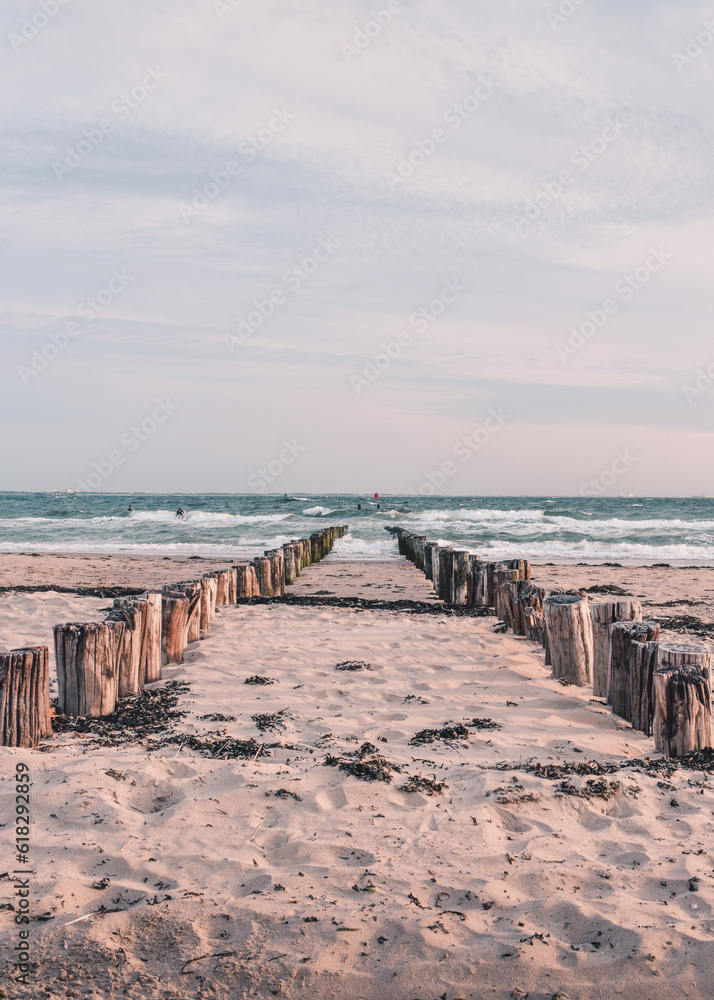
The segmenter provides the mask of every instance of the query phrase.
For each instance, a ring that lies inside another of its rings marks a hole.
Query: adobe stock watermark
[[[550,9],[545,12],[545,16],[552,30],[556,30],[560,24],[565,22],[580,8],[588,1],[586,0],[563,0],[556,9]]]
[[[709,392],[714,386],[714,361],[705,368],[699,368],[695,374],[691,379],[692,384],[686,383],[681,387],[685,398],[690,405]]]
[[[676,50],[672,53],[674,63],[680,73],[693,64],[707,51],[714,45],[714,21],[705,19],[702,23],[702,27],[696,34],[689,37],[686,41],[686,45],[682,51]]]
[[[117,122],[125,121],[132,112],[141,106],[169,75],[158,67],[149,66],[139,84],[132,87],[130,91],[120,94],[110,105],[111,115],[101,118],[96,127],[83,130],[83,138],[74,146],[67,146],[63,161],[56,160],[52,162],[52,168],[57,179],[61,181],[75,170],[103,143],[105,138],[114,128]]]
[[[405,349],[413,343],[413,334],[405,329],[397,335],[395,340],[380,344],[382,350],[371,359],[365,361],[361,374],[350,374],[349,381],[358,396],[364,388],[373,384],[393,362],[401,357]],[[449,306],[456,302],[467,289],[456,277],[445,281],[439,295],[410,315],[408,325],[419,333],[425,333],[445,312]]]
[[[292,442],[284,441],[282,449],[278,455],[268,463],[266,467],[262,467],[248,477],[248,485],[258,493],[264,493],[268,491],[268,487],[281,477],[286,470],[290,466],[308,449],[298,444],[295,438]]]
[[[77,490],[81,492],[97,492],[113,475],[115,471],[125,463],[127,456],[136,453],[179,408],[179,404],[173,403],[168,397],[164,399],[157,398],[152,413],[122,433],[118,442],[124,447],[112,450],[104,460],[92,462],[93,470],[82,480],[77,478]]]
[[[253,136],[248,137],[239,143],[237,155],[242,158],[243,162],[232,157],[219,171],[210,171],[207,180],[201,188],[193,187],[193,197],[190,203],[181,202],[177,209],[186,223],[196,218],[232,184],[233,180],[242,174],[245,166],[253,162],[260,153],[264,152],[295,117],[287,108],[280,109],[274,108],[270,121]]]
[[[244,5],[245,0],[214,0],[213,5],[214,10],[221,21],[225,20],[226,16],[232,13],[236,10]]]
[[[34,39],[57,15],[63,7],[67,6],[70,0],[40,0],[38,7],[32,15],[24,18],[18,33],[12,32],[7,35],[10,46],[16,54]]]
[[[331,238],[319,240],[312,252],[290,268],[283,272],[281,285],[274,287],[265,298],[252,301],[254,309],[244,317],[240,316],[237,321],[235,333],[226,333],[223,338],[230,354],[236,347],[248,342],[274,313],[287,303],[290,295],[295,293],[317,272],[321,265],[332,257],[340,249],[340,244]]]
[[[519,236],[523,236],[532,225],[543,216],[576,181],[576,177],[568,168],[559,172],[556,179],[542,184],[539,193],[527,203],[524,211],[515,221],[515,226]],[[569,163],[582,174],[589,170],[627,130],[627,125],[619,121],[606,123],[598,136],[574,150],[569,157]]]
[[[452,450],[454,455],[459,459],[462,466],[470,461],[495,435],[499,433],[511,418],[504,410],[503,406],[487,410],[488,416],[475,430],[465,435],[454,444]],[[431,472],[425,472],[423,481],[417,489],[408,491],[410,495],[430,496],[436,494],[459,470],[459,464],[447,458],[438,469]]]
[[[623,451],[618,450],[610,467],[602,471],[598,476],[591,479],[582,485],[579,492],[581,496],[597,497],[606,495],[622,476],[629,472],[639,460],[636,456],[632,455],[628,448]]]
[[[614,285],[614,297],[607,298],[596,308],[587,312],[586,317],[579,325],[569,327],[570,335],[566,343],[559,342],[554,346],[560,360],[563,364],[575,355],[598,333],[607,325],[611,317],[619,313],[622,304],[631,301],[638,291],[647,285],[654,274],[661,270],[672,255],[662,247],[656,248],[650,247],[650,252],[643,264],[631,273],[622,275]]]
[[[69,321],[61,330],[50,335],[48,340],[39,348],[34,349],[28,365],[18,364],[17,372],[26,387],[32,379],[40,375],[69,345],[71,340],[81,335],[84,331],[76,321]],[[78,317],[85,321],[85,326],[101,315],[127,287],[130,282],[134,280],[134,275],[128,273],[126,267],[120,270],[113,270],[105,287],[78,304],[75,311]]]
[[[389,27],[394,23],[395,17],[403,13],[404,7],[401,0],[390,0],[383,9],[370,11],[370,19],[354,30],[351,42],[341,42],[340,49],[347,63],[358,57]]]
[[[438,149],[448,141],[450,133],[440,126],[435,128],[424,138],[417,139],[413,148],[405,155],[400,158],[393,170],[386,171],[384,176],[391,190],[413,177],[419,167],[434,156]],[[496,80],[490,75],[480,75],[478,85],[463,100],[452,105],[443,113],[442,119],[450,128],[452,133],[459,130],[497,90],[502,85],[501,81]]]

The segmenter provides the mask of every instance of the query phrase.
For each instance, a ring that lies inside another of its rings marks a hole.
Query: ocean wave
[[[375,539],[367,539],[353,536],[350,531],[344,536],[336,540],[331,554],[327,559],[349,561],[391,561],[400,559],[396,540],[388,537]]]
[[[307,509],[305,509],[302,513],[307,516],[325,516],[334,512],[333,509],[317,505]]]

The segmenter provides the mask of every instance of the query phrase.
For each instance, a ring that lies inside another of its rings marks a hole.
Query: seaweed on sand
[[[328,754],[323,762],[327,766],[337,767],[346,773],[362,780],[391,782],[393,772],[401,773],[401,767],[389,761],[379,753],[373,744],[365,741],[360,748],[352,752],[347,752],[340,756]]]

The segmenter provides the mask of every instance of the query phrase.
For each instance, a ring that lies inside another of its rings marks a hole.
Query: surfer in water
[[[176,519],[180,519],[181,520],[185,519],[185,511],[180,507],[179,507],[176,513]]]
[[[128,508],[128,512],[131,513],[133,512],[133,505],[130,504]]]

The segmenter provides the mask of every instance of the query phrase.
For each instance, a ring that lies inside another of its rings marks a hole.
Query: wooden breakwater
[[[505,629],[543,646],[546,664],[563,683],[593,687],[594,696],[604,698],[614,714],[630,722],[634,729],[654,737],[655,749],[667,756],[679,756],[714,745],[712,725],[712,654],[705,646],[660,641],[660,624],[643,621],[642,606],[635,600],[592,601],[586,592],[547,591],[532,584],[529,560],[485,561],[470,552],[440,545],[400,527],[386,527],[396,538],[400,552],[432,581],[436,595],[448,604],[493,608]]]
[[[280,597],[305,568],[329,555],[336,539],[345,535],[348,526],[331,526],[234,566],[133,597],[117,599],[104,621],[61,624],[53,629],[58,688],[58,712],[69,716],[100,717],[113,713],[118,699],[138,695],[147,685],[161,679],[163,665],[183,662],[186,647],[208,633],[218,605],[230,605],[251,597]],[[33,647],[0,654],[0,746],[35,747],[43,737],[51,735],[48,647]]]

